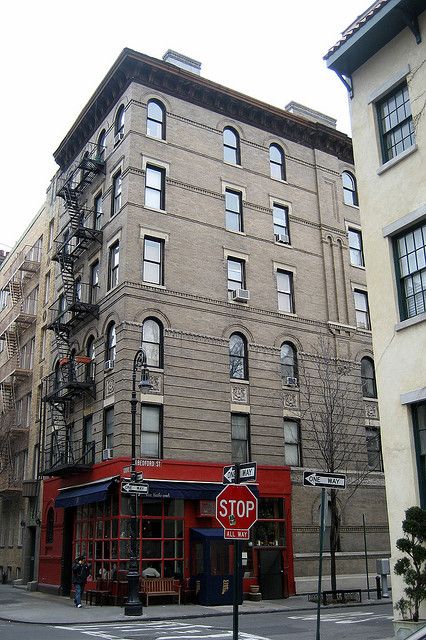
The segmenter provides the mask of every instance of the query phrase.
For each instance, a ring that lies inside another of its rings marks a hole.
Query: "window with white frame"
[[[367,458],[368,468],[372,471],[383,471],[383,468],[381,451],[380,430],[376,427],[366,426],[366,438]]]
[[[273,228],[275,239],[282,242],[286,243],[290,242],[289,226],[288,215],[288,207],[277,203],[273,203],[272,211],[273,213]]]
[[[231,459],[233,463],[241,463],[248,462],[250,458],[249,420],[249,416],[246,414],[231,413]]]
[[[147,164],[146,168],[145,185],[145,206],[161,210],[165,210],[165,168]]]
[[[225,203],[226,225],[226,229],[232,231],[243,232],[242,200],[242,196],[241,192],[234,191],[230,189],[225,189]]]
[[[101,192],[95,196],[94,200],[93,219],[93,228],[96,230],[100,230],[102,226],[103,206],[103,196]],[[121,183],[120,185],[120,201],[119,206],[117,210],[121,207]],[[113,194],[115,190],[115,184],[113,187]]]
[[[426,400],[412,405],[411,406],[412,420],[413,424],[415,449],[417,468],[418,483],[420,498],[420,507],[424,509],[426,508]]]
[[[116,352],[116,330],[115,323],[111,322],[108,327],[107,331],[106,346],[105,360],[111,362],[115,362]]]
[[[153,458],[162,458],[162,405],[141,404],[141,455]]]
[[[233,164],[240,165],[241,161],[240,156],[240,142],[238,133],[231,127],[226,127],[223,131],[223,145],[224,161]]]
[[[114,406],[109,406],[104,411],[104,448],[112,450],[114,442]]]
[[[143,281],[154,284],[163,285],[163,265],[164,245],[164,241],[160,239],[144,236],[143,255]]]
[[[279,145],[275,144],[271,144],[269,149],[270,169],[270,174],[272,178],[279,180],[286,180],[285,161],[285,157],[283,149]]]
[[[358,206],[358,196],[357,191],[356,180],[353,174],[348,171],[344,171],[342,174],[342,179],[344,202],[345,204],[353,206]]]
[[[384,97],[376,103],[376,107],[378,120],[383,164],[387,162],[415,144],[415,134],[412,117],[408,87],[406,82],[404,82],[393,89]]]
[[[148,367],[163,367],[163,325],[155,318],[148,318],[144,320],[142,327],[142,348],[145,353]]]
[[[108,274],[108,291],[118,285],[119,269],[119,241],[117,241],[111,245],[109,249]]]
[[[359,328],[369,330],[371,329],[368,300],[368,296],[367,292],[362,290],[354,289],[353,293],[354,297],[355,310],[356,320],[356,326]]]
[[[293,280],[293,272],[278,269],[276,273],[278,297],[278,310],[289,313],[294,313],[294,303]]]
[[[245,289],[245,261],[243,260],[231,257],[228,257],[227,260],[228,284],[228,290],[229,292],[240,289]]]
[[[300,424],[297,420],[284,418],[283,422],[284,432],[284,452],[285,464],[291,466],[301,466],[302,462],[301,451]]]
[[[118,173],[113,176],[112,199],[112,203],[111,216],[115,215],[121,208],[122,204],[122,175],[120,170]]]
[[[161,140],[165,140],[165,109],[163,104],[157,100],[150,100],[147,105],[147,135]]]
[[[350,257],[350,261],[351,265],[361,267],[365,266],[363,253],[362,236],[361,231],[353,228],[348,228],[348,238]]]

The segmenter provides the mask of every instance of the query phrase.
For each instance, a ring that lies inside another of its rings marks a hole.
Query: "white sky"
[[[371,4],[371,0],[264,0],[256,4],[245,0],[156,0],[10,0],[2,4],[2,35],[0,41],[2,97],[0,102],[2,199],[0,213],[0,247],[7,248],[14,244],[43,203],[47,186],[56,169],[53,154],[75,119],[123,48],[128,47],[160,59],[169,47],[202,62],[203,77],[281,108],[293,100],[337,118],[337,128],[350,134],[347,93],[337,76],[327,69],[322,57],[339,38],[340,33]]]

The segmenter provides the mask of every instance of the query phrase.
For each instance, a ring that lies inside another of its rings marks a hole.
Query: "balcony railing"
[[[54,403],[57,402],[63,402],[88,393],[93,396],[95,395],[95,363],[87,358],[88,361],[79,362],[77,359],[86,360],[86,358],[77,356],[75,359],[63,358],[60,362],[59,367],[45,379],[45,391],[44,400]]]
[[[40,266],[41,256],[41,247],[39,243],[34,244],[36,245],[27,245],[18,252],[9,265],[5,267],[5,271],[2,270],[3,282],[9,282],[17,271],[22,271],[31,274],[37,272]]]
[[[45,476],[64,476],[76,474],[89,469],[95,463],[95,441],[84,443],[75,443],[68,441],[53,444],[44,451],[42,473]]]
[[[87,319],[98,319],[99,307],[96,301],[97,297],[98,287],[76,282],[72,301],[68,302],[64,296],[58,298],[49,309],[49,328],[55,328],[55,325],[61,327],[72,328],[81,322]]]
[[[67,172],[67,176],[61,176],[57,183],[57,195],[63,198],[64,190],[69,189],[77,191],[80,193],[84,190],[86,186],[92,182],[94,175],[105,172],[104,148],[95,143],[88,143],[85,148],[84,152],[79,159],[74,162],[71,168]]]
[[[0,473],[0,495],[6,496],[10,496],[18,494],[22,492],[23,478],[15,476],[15,474],[5,469],[4,473]]]
[[[14,323],[20,328],[25,329],[35,322],[36,316],[37,301],[33,299],[26,299],[15,304],[11,307],[5,307],[0,313],[0,338],[4,335],[8,328]]]
[[[9,433],[12,436],[19,436],[23,434],[29,433],[29,429],[30,427],[28,417],[15,409],[8,411],[0,416],[0,422],[3,428],[3,432]]]
[[[79,210],[80,216],[76,222],[70,218],[55,240],[56,250],[53,259],[57,261],[62,260],[75,260],[90,246],[95,242],[101,243],[103,233],[100,229],[102,225],[102,215],[98,215],[94,209],[82,209]]]
[[[0,383],[5,382],[12,378],[21,379],[30,377],[33,373],[33,365],[32,358],[22,356],[24,355],[18,353],[9,358],[0,368]]]

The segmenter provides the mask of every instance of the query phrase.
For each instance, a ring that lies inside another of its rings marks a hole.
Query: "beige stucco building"
[[[402,535],[401,524],[406,509],[416,504],[426,508],[426,453],[424,436],[426,428],[426,198],[425,164],[426,160],[426,115],[425,100],[426,72],[426,15],[424,2],[383,0],[375,3],[344,32],[341,39],[326,55],[327,65],[341,76],[349,89],[354,151],[366,262],[382,432],[382,440],[393,562],[399,557],[394,542]],[[392,580],[395,602],[401,597],[402,581],[395,576]]]

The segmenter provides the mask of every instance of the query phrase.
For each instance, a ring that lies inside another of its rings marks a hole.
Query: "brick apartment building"
[[[331,119],[293,103],[283,111],[203,79],[199,63],[170,51],[161,61],[125,48],[53,155],[60,168],[49,189],[44,215],[46,232],[55,227],[57,235],[42,271],[44,307],[39,299],[40,334],[54,337],[43,366],[39,411],[34,410],[32,426],[40,442],[38,497],[39,541],[36,578],[40,589],[69,592],[71,559],[83,550],[92,564],[94,577],[125,573],[128,568],[131,504],[120,490],[120,479],[128,474],[131,445],[130,405],[133,361],[139,347],[146,353],[152,389],[138,396],[137,431],[138,468],[150,488],[138,507],[140,570],[151,564],[164,576],[173,576],[202,586],[207,575],[216,602],[226,602],[223,586],[233,563],[214,516],[214,500],[222,485],[222,467],[232,461],[256,460],[258,467],[259,520],[246,547],[244,590],[259,581],[264,597],[279,598],[311,588],[318,555],[318,492],[302,487],[302,469],[319,469],[314,442],[307,422],[298,365],[320,335],[330,338],[336,357],[356,365],[363,433],[358,438],[359,456],[372,471],[342,513],[338,570],[344,587],[345,576],[364,572],[362,514],[366,515],[370,560],[389,552],[383,475],[380,467],[379,423],[357,196],[350,138],[335,130]],[[2,511],[9,507],[3,491]]]

